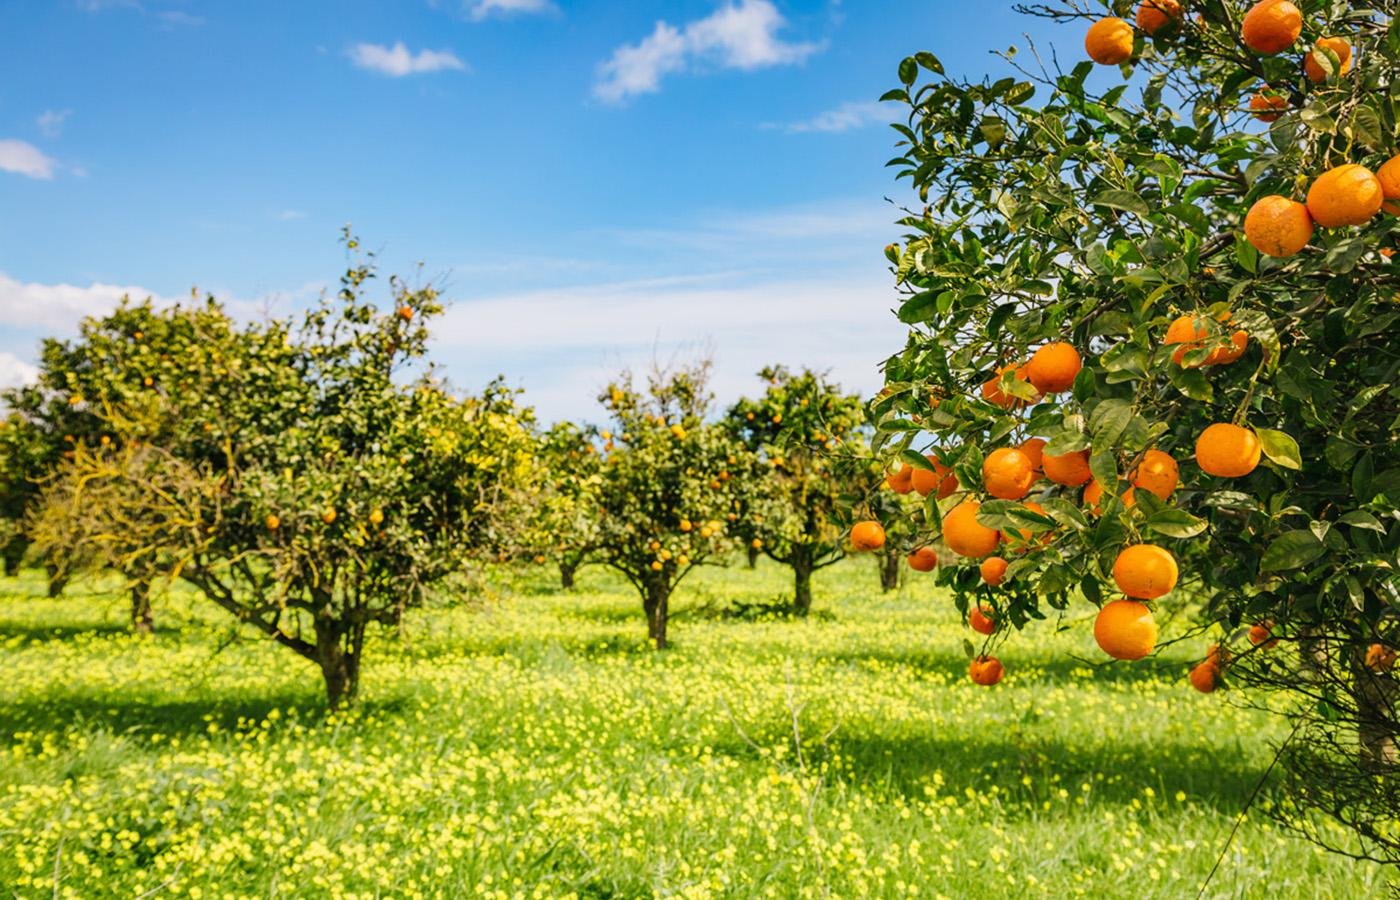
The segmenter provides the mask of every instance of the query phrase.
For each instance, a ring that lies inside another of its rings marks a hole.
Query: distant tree
[[[562,589],[573,589],[578,570],[591,561],[599,541],[599,491],[604,454],[613,449],[611,432],[600,434],[570,422],[558,422],[540,437],[537,446],[538,474],[516,495],[512,517],[519,527],[514,543],[518,546],[518,553],[534,557],[540,563],[552,560],[558,567]],[[604,451],[600,452],[595,440],[602,440]]]
[[[735,472],[741,469],[746,452],[721,425],[705,421],[713,398],[707,386],[710,365],[708,361],[674,369],[653,371],[641,388],[626,371],[599,396],[612,415],[614,447],[605,456],[598,493],[600,512],[597,559],[622,574],[638,592],[648,621],[648,633],[658,649],[666,648],[670,598],[677,585],[696,567],[715,560],[733,547],[727,516],[735,510],[737,487]]]
[[[864,406],[859,396],[844,393],[821,374],[806,370],[795,374],[783,366],[770,366],[757,373],[769,385],[761,398],[740,400],[731,407],[723,422],[759,462],[751,485],[754,498],[742,533],[750,537],[749,547],[794,570],[793,612],[806,616],[812,605],[812,574],[844,557],[844,537],[848,522],[842,496],[864,488],[863,468],[848,461],[863,449]]]
[[[412,379],[403,367],[424,356],[428,319],[442,308],[432,287],[414,290],[393,279],[391,308],[383,313],[363,297],[373,266],[357,258],[343,278],[340,291],[309,310],[295,328],[282,320],[224,329],[203,345],[203,376],[147,397],[102,404],[111,441],[87,448],[62,464],[35,522],[52,552],[91,554],[117,566],[138,549],[164,573],[191,583],[225,611],[318,666],[331,708],[342,706],[357,696],[364,641],[371,624],[397,626],[405,610],[422,602],[427,587],[459,572],[471,553],[499,541],[499,505],[519,476],[530,471],[529,412],[518,408],[514,392],[494,383],[480,397],[452,398],[430,370]],[[356,253],[359,243],[346,233],[347,248]]]

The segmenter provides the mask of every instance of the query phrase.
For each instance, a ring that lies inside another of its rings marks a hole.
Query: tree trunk
[[[1360,761],[1363,770],[1375,773],[1393,770],[1400,761],[1400,752],[1397,748],[1397,697],[1400,693],[1400,683],[1389,673],[1377,673],[1359,665],[1355,683],[1355,697],[1357,705],[1357,721]]]
[[[575,586],[576,564],[572,564],[561,562],[559,566],[562,590],[572,590]]]
[[[23,534],[14,534],[5,544],[3,548],[3,556],[4,574],[8,577],[16,577],[20,572],[21,565],[29,543]]]
[[[136,582],[130,587],[131,599],[131,624],[134,633],[141,635],[150,635],[154,633],[153,616],[150,601],[149,590],[149,584],[144,582]]]
[[[812,590],[811,585],[813,569],[809,556],[804,552],[800,551],[794,554],[792,564],[795,577],[795,586],[793,608],[794,613],[804,617],[809,613],[812,602]]]
[[[360,656],[365,628],[364,624],[348,625],[330,617],[318,616],[314,620],[317,659],[323,675],[329,708],[334,711],[352,703],[357,695],[360,664]]]
[[[667,649],[667,634],[668,606],[670,587],[668,580],[660,578],[646,583],[646,594],[644,598],[644,609],[647,615],[649,636],[655,643],[657,650]]]
[[[52,599],[61,596],[68,582],[68,577],[58,566],[51,562],[46,562],[45,567],[48,577],[48,597]]]
[[[756,568],[756,564],[761,551],[750,543],[747,549],[747,567],[752,570]]]
[[[880,555],[880,578],[882,590],[888,592],[897,589],[899,585],[901,555],[897,553],[887,553]]]

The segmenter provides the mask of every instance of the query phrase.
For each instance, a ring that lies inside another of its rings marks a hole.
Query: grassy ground
[[[1189,690],[1179,658],[1095,668],[1087,626],[1057,635],[1047,622],[1000,650],[1010,674],[993,690],[968,683],[956,612],[922,581],[881,597],[869,559],[819,573],[816,617],[809,621],[739,622],[716,614],[726,603],[772,600],[788,586],[777,567],[708,571],[681,589],[671,652],[646,651],[638,601],[605,572],[585,571],[576,595],[556,594],[543,569],[517,579],[483,607],[423,611],[404,644],[390,637],[371,643],[363,706],[353,715],[326,719],[314,672],[288,652],[231,631],[227,620],[183,593],[160,602],[155,641],[126,636],[120,597],[79,584],[61,601],[44,600],[37,575],[0,584],[0,882],[19,896],[457,896],[998,896],[1192,897],[1269,759],[1278,724]],[[1321,854],[1249,817],[1211,886],[1208,896],[1374,896],[1385,891],[1380,870]]]

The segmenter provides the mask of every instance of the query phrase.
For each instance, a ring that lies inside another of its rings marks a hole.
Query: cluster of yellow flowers
[[[126,636],[117,624],[119,595],[53,600],[0,594],[0,752],[0,881],[20,897],[101,895],[410,897],[737,896],[1106,896],[1178,896],[1194,890],[1266,759],[1274,727],[1259,715],[1179,690],[1179,664],[1163,663],[1161,674],[1074,662],[1085,629],[1058,636],[1048,624],[1017,645],[1018,664],[995,695],[963,678],[962,628],[949,602],[916,589],[878,598],[875,574],[855,561],[821,573],[830,613],[802,621],[745,622],[702,614],[710,599],[779,591],[782,572],[702,572],[678,599],[680,613],[693,615],[676,650],[657,654],[639,640],[635,597],[604,573],[586,571],[579,595],[524,591],[483,607],[429,608],[401,639],[384,637],[371,647],[366,695],[356,712],[325,716],[311,667],[255,640],[231,640],[227,623],[181,592],[156,605],[161,632],[151,641]],[[1290,883],[1338,896],[1374,894],[1384,880],[1371,869],[1324,856],[1252,819],[1240,835],[1220,888],[1267,882],[1285,894]]]

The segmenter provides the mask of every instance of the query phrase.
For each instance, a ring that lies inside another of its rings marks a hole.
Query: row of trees
[[[606,426],[560,422],[541,430],[517,393],[497,380],[475,395],[457,396],[424,359],[429,320],[442,309],[434,290],[389,281],[390,303],[382,310],[366,297],[375,266],[348,231],[343,238],[352,260],[338,291],[295,319],[236,323],[212,297],[168,308],[128,302],[107,316],[85,320],[77,339],[44,342],[38,382],[6,393],[0,433],[0,512],[8,574],[28,555],[47,566],[53,595],[78,571],[115,571],[128,581],[133,629],[152,631],[152,585],[180,578],[243,623],[318,666],[332,707],[355,698],[365,640],[373,627],[396,627],[434,584],[450,583],[474,560],[515,560],[557,564],[565,589],[585,564],[609,566],[636,587],[651,640],[665,648],[671,594],[695,567],[723,562],[743,551],[768,556],[793,570],[792,614],[805,615],[812,606],[812,574],[844,556],[852,516],[890,515],[902,497],[878,492],[882,466],[871,456],[865,404],[816,373],[765,368],[763,395],[715,410],[705,362],[616,379],[600,393]],[[882,551],[882,578],[889,588],[915,533],[907,528]]]

